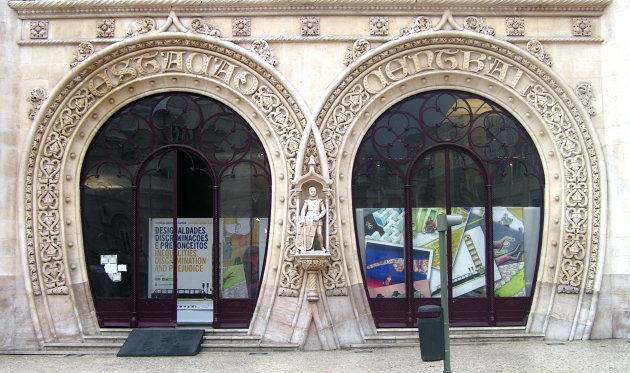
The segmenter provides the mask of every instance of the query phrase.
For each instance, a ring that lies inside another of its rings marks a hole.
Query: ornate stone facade
[[[251,8],[227,4],[201,4],[180,0],[168,5],[162,1],[146,7],[109,0],[94,8],[90,2],[46,1],[33,2],[10,1],[12,19],[22,27],[21,40],[6,45],[24,60],[23,84],[11,83],[21,101],[19,127],[32,129],[28,138],[20,139],[24,146],[21,172],[7,179],[19,183],[18,199],[11,202],[21,215],[13,221],[20,236],[15,242],[29,287],[27,295],[37,343],[78,340],[99,330],[88,280],[82,235],[79,181],[82,160],[93,136],[112,113],[128,103],[153,92],[182,91],[207,95],[231,106],[258,134],[270,159],[273,184],[266,264],[258,303],[248,333],[265,342],[293,343],[303,348],[335,349],[363,342],[377,333],[364,287],[354,221],[351,179],[353,161],[364,134],[383,111],[408,96],[434,89],[462,90],[484,96],[510,111],[532,137],[546,171],[540,261],[527,331],[562,339],[590,338],[593,328],[602,331],[600,312],[605,316],[616,312],[612,306],[598,307],[608,261],[606,246],[616,245],[609,228],[608,164],[611,139],[599,142],[607,125],[600,114],[594,118],[593,96],[602,97],[602,111],[608,110],[601,77],[589,64],[598,62],[604,40],[599,29],[607,1],[587,0],[539,2],[524,0],[517,6],[501,2],[489,8],[486,1],[462,1],[448,10],[438,1],[412,5],[404,0],[390,0],[379,3],[322,1],[307,5],[251,1]],[[324,231],[326,250],[315,257],[297,249],[298,212],[307,190],[314,182],[327,209]],[[60,56],[51,69],[44,62],[53,52]],[[552,35],[545,29],[547,19],[559,24]],[[72,26],[87,18],[85,30],[72,31]],[[402,31],[400,37],[389,37],[389,28]],[[578,66],[567,74],[569,61]],[[49,96],[39,86],[52,87]],[[536,16],[549,10],[550,18]],[[592,72],[578,80],[581,71]],[[283,59],[279,65],[274,52]]]

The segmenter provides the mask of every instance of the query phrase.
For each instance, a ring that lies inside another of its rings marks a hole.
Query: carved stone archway
[[[98,52],[75,67],[53,90],[35,120],[29,147],[23,160],[23,205],[21,211],[24,236],[22,242],[32,314],[40,342],[79,340],[84,335],[96,333],[97,327],[85,264],[81,224],[79,178],[82,161],[92,138],[108,117],[129,102],[151,94],[168,91],[181,91],[198,93],[218,100],[233,108],[249,123],[262,141],[269,158],[273,179],[271,218],[265,278],[264,283],[274,284],[281,256],[279,251],[285,235],[283,223],[286,219],[284,204],[290,181],[295,173],[296,156],[308,113],[306,106],[287,82],[262,58],[238,46],[215,38],[177,33],[161,33],[130,38]],[[256,312],[266,313],[273,291],[262,287]]]
[[[570,88],[547,65],[517,46],[473,31],[435,31],[425,28],[422,32],[409,34],[367,53],[350,65],[331,87],[314,110],[314,121],[326,152],[329,176],[337,193],[334,205],[338,206],[339,240],[342,244],[352,297],[358,299],[356,314],[370,314],[360,271],[351,269],[361,265],[356,250],[351,197],[351,178],[353,161],[363,137],[372,122],[391,105],[411,95],[430,90],[447,89],[468,91],[489,98],[511,112],[530,134],[539,152],[546,178],[542,247],[536,288],[527,328],[531,332],[545,333],[547,337],[565,339],[588,338],[595,314],[602,271],[606,225],[605,199],[606,179],[603,158],[590,117]]]

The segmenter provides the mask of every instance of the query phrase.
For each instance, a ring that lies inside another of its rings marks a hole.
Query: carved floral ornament
[[[34,294],[68,294],[69,288],[66,259],[64,255],[64,224],[71,224],[72,219],[63,216],[61,198],[62,180],[61,171],[77,129],[89,115],[90,111],[99,105],[123,84],[128,85],[138,79],[144,78],[186,75],[210,81],[228,91],[232,91],[261,113],[268,128],[262,130],[268,137],[273,135],[282,151],[288,174],[292,178],[295,173],[295,159],[305,119],[302,109],[279,79],[266,68],[260,64],[245,50],[217,40],[213,42],[199,38],[156,37],[145,37],[139,41],[130,40],[101,52],[98,59],[93,58],[78,66],[75,75],[60,84],[39,114],[28,157],[25,178],[25,196],[26,250],[29,276]]]
[[[557,201],[563,201],[564,220],[559,250],[560,262],[557,291],[565,293],[593,292],[598,261],[602,196],[601,191],[600,164],[588,121],[588,114],[584,115],[579,101],[556,81],[549,70],[541,67],[540,63],[516,47],[507,44],[503,45],[484,36],[465,38],[458,31],[438,34],[426,33],[409,38],[400,39],[392,45],[368,52],[371,58],[365,59],[342,79],[325,102],[315,120],[319,129],[329,162],[330,179],[343,178],[338,169],[342,156],[341,145],[354,127],[366,121],[361,114],[394,86],[407,87],[419,81],[421,77],[441,73],[475,75],[500,85],[524,102],[541,118],[556,147],[560,167],[564,169],[558,176],[563,178],[564,196]]]

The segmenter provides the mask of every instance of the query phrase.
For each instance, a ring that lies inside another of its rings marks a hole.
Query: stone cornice
[[[37,1],[25,0],[20,1],[14,0],[8,2],[9,6],[18,12],[19,18],[30,18],[83,17],[139,15],[167,13],[174,7],[178,13],[184,15],[188,13],[197,15],[201,12],[216,15],[241,15],[245,14],[268,15],[297,14],[303,15],[313,13],[320,15],[369,14],[408,14],[421,12],[425,14],[442,13],[447,7],[455,14],[464,14],[472,12],[481,15],[506,15],[515,13],[542,16],[565,14],[599,16],[612,0],[424,0],[420,2],[413,0],[314,0],[305,1],[271,0],[216,0],[212,1],[192,0],[41,0]]]

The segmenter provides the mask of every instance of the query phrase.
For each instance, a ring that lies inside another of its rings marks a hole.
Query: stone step
[[[451,327],[449,329],[451,335],[472,334],[489,334],[493,335],[500,334],[511,334],[518,333],[522,334],[526,333],[526,329],[524,326],[502,327]],[[394,335],[400,335],[417,334],[418,332],[416,326],[411,328],[377,328],[377,334]]]
[[[236,343],[240,343],[257,342],[261,339],[259,336],[245,335],[208,335],[204,334],[202,343],[225,344]]]
[[[55,342],[45,343],[43,346],[43,351],[50,354],[62,354],[66,355],[73,354],[80,354],[117,353],[122,346],[124,342]]]
[[[451,344],[481,344],[511,341],[534,340],[544,340],[544,334],[526,333],[524,327],[510,327],[504,328],[498,327],[472,327],[468,328],[456,327],[450,329],[450,338]],[[365,337],[365,343],[349,345],[352,348],[367,348],[390,347],[419,346],[419,341],[418,332],[416,328],[383,328],[377,330],[377,335]]]
[[[206,328],[201,345],[202,351],[221,350],[256,351],[290,351],[299,349],[298,344],[280,343],[261,343],[260,337],[247,335],[247,329],[218,329]],[[101,335],[86,336],[83,342],[64,342],[46,343],[41,351],[33,351],[32,353],[62,355],[100,354],[117,353],[124,343],[132,328],[119,328],[117,329],[101,329]],[[484,344],[511,341],[534,340],[543,340],[545,335],[525,332],[525,327],[452,327],[450,331],[450,339],[452,345],[477,344]],[[366,336],[364,343],[342,346],[346,348],[368,349],[373,348],[404,347],[419,346],[419,341],[417,328],[379,328],[375,336]]]
[[[43,346],[43,350],[34,353],[60,355],[111,353],[117,353],[124,343],[132,329],[130,328],[103,328],[98,335],[85,336],[83,341],[71,342],[59,342],[47,343]],[[204,333],[201,346],[202,350],[224,349],[250,351],[269,350],[296,350],[299,345],[286,344],[260,343],[260,337],[256,336],[247,335],[248,329],[222,329],[204,328]],[[179,327],[180,329],[195,328],[190,326]]]
[[[202,351],[222,350],[239,351],[297,351],[300,345],[297,344],[266,343],[253,342],[245,343],[246,342],[238,343],[211,343],[203,342],[201,346]]]

